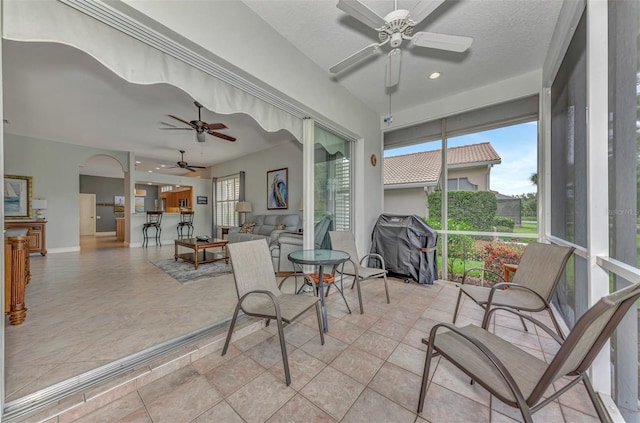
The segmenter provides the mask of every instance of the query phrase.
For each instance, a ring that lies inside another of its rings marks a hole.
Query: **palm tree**
[[[530,180],[533,185],[537,185],[537,181],[538,177],[537,172],[536,173],[532,173],[530,177]]]

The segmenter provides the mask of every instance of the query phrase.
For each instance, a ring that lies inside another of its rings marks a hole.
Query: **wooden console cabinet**
[[[46,242],[46,220],[17,221],[5,221],[4,224],[5,229],[14,228],[24,228],[28,230],[27,237],[28,237],[29,253],[39,253],[43,256],[47,255]]]

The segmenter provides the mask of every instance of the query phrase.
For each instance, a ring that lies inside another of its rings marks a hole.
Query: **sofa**
[[[249,223],[255,223],[252,233],[244,233],[240,232],[241,228],[237,227],[229,228],[228,235],[228,239],[229,243],[241,242],[258,239],[265,239],[269,245],[277,239],[282,232],[297,232],[301,222],[300,215],[296,214],[258,214],[254,215],[248,215],[244,222]],[[281,227],[283,229],[275,229]]]
[[[286,272],[295,270],[292,263],[288,260],[288,256],[291,252],[303,249],[303,239],[302,234],[284,233],[270,244],[270,249],[275,272]],[[332,221],[332,216],[326,216],[314,224],[314,248],[319,249],[330,249],[328,234]]]

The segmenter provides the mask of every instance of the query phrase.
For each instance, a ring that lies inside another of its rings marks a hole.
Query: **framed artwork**
[[[288,209],[288,168],[283,168],[281,169],[271,170],[267,172],[267,189],[268,193],[267,202],[267,210],[280,209]]]
[[[135,199],[135,213],[144,213],[145,211],[145,197],[141,196],[136,196]]]
[[[208,204],[208,197],[206,196],[197,196],[197,204],[206,205]]]
[[[123,196],[114,196],[114,213],[124,213],[125,211],[125,197]]]
[[[32,181],[32,177],[28,176],[4,175],[4,209],[5,219],[9,220],[16,219],[32,219],[32,205],[31,205],[33,194]]]

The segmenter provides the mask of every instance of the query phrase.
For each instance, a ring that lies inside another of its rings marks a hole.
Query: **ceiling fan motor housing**
[[[407,19],[409,12],[409,10],[399,9],[391,12],[385,16],[386,26],[379,34],[379,38],[381,42],[386,42],[390,37],[390,45],[394,48],[399,47],[405,36],[410,36],[413,30],[413,26],[410,25]]]

